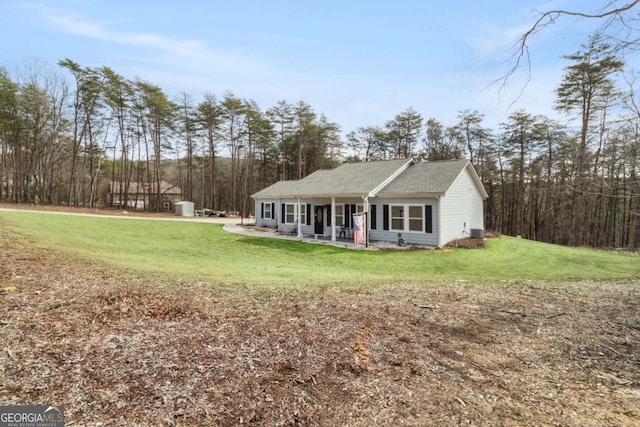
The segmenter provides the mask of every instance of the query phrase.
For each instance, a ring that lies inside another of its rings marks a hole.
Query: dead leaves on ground
[[[370,356],[371,352],[367,345],[368,340],[371,338],[371,331],[367,328],[363,328],[358,332],[356,340],[351,349],[351,357],[353,365],[356,370],[363,371],[365,372],[370,370],[371,366],[371,361]]]
[[[140,277],[22,246],[0,238],[0,330],[6,341],[0,352],[0,400],[7,404],[62,403],[69,423],[116,425],[355,425],[602,425],[634,425],[640,421],[640,359],[640,295],[638,282],[565,284],[521,283],[477,286],[470,283],[348,291],[336,288],[304,292],[256,291],[205,284],[162,282],[162,278]]]
[[[131,322],[144,318],[158,318],[166,320],[173,320],[191,317],[203,319],[207,319],[209,314],[188,299],[182,300],[176,297],[168,297],[152,291],[124,287],[126,288],[107,289],[101,294],[97,295],[91,303],[90,309],[95,315],[94,319],[108,323],[123,321]]]

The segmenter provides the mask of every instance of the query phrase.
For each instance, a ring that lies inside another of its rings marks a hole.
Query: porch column
[[[335,226],[336,222],[335,217],[335,197],[332,197],[331,200],[331,241],[334,242],[336,241],[336,230]]]
[[[437,201],[436,205],[437,229],[438,236],[437,237],[438,247],[442,247],[443,244],[442,239],[442,228],[440,210],[441,212],[441,201],[440,197],[437,197],[436,200]]]
[[[301,201],[300,197],[297,197],[297,225],[297,237],[301,238],[303,237],[302,232],[302,228],[301,207]]]
[[[370,224],[369,205],[369,201],[367,196],[363,196],[363,208],[365,215],[365,224],[363,224],[365,228],[365,246],[368,247],[369,240]]]

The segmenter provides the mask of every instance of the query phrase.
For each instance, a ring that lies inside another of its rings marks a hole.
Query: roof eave
[[[445,195],[442,193],[436,193],[432,192],[430,193],[397,193],[381,194],[377,194],[376,197],[381,198],[389,199],[408,198],[425,198],[438,199]]]
[[[466,165],[466,169],[470,172],[471,176],[477,187],[479,191],[481,196],[483,199],[487,199],[489,196],[485,189],[479,176],[475,168],[471,162],[470,160]]]
[[[320,194],[293,194],[263,195],[255,194],[250,197],[254,198],[254,199],[258,198],[262,199],[271,198],[277,199],[288,198],[302,198],[307,199],[330,198],[334,197],[337,198],[362,198],[367,196],[367,193],[322,193]]]

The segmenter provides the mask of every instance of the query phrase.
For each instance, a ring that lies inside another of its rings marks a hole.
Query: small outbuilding
[[[178,216],[194,216],[194,203],[192,202],[186,201],[183,201],[175,203],[175,214]]]

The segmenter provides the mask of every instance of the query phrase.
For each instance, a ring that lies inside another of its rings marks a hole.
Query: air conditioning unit
[[[472,229],[474,228],[470,229],[470,237],[476,239],[483,239],[484,237],[484,229]]]

